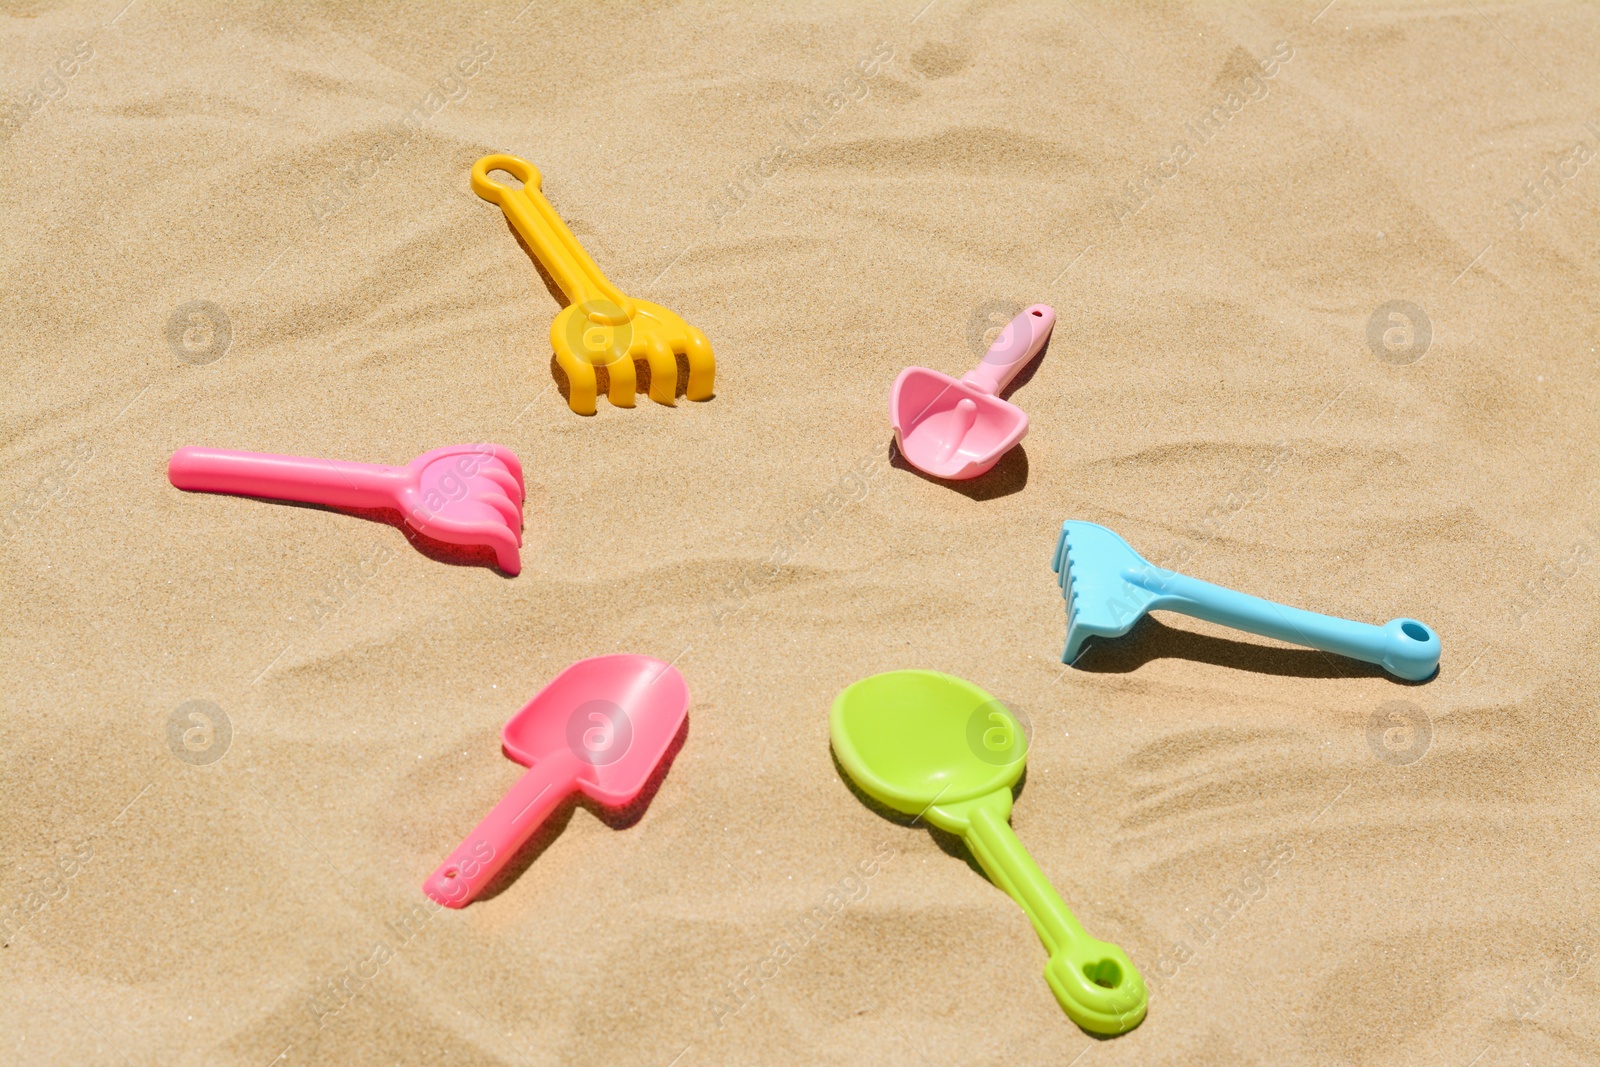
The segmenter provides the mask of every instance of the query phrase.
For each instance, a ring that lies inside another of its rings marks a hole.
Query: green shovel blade
[[[1146,1015],[1147,993],[1141,976],[1121,948],[1088,936],[1008,825],[1013,788],[1025,768],[1027,742],[1011,712],[981,689],[957,677],[929,671],[907,670],[878,674],[852,684],[835,700],[830,717],[832,745],[841,765],[857,786],[878,802],[960,836],[991,880],[1024,908],[1050,955],[1045,977],[1063,1010],[1080,1028],[1095,1034],[1120,1034],[1137,1026]]]

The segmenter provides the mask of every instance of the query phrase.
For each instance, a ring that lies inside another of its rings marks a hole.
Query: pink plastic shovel
[[[441,904],[459,909],[473,900],[565,798],[577,790],[610,809],[625,807],[639,798],[683,725],[690,697],[682,675],[668,663],[643,655],[616,654],[584,659],[566,668],[508,722],[501,733],[505,755],[531,768],[423,885],[426,893]]]
[[[181,448],[170,459],[168,469],[170,483],[179,489],[229,493],[346,508],[391,508],[399,510],[407,523],[424,536],[452,544],[491,546],[502,571],[513,576],[520,572],[521,527],[524,486],[520,463],[510,449],[488,443],[454,445],[432,450],[401,467],[194,447]]]
[[[918,469],[940,479],[963,480],[981,476],[1026,435],[1029,417],[1020,409],[996,396],[1041,349],[1056,320],[1051,307],[1039,303],[1022,311],[998,336],[979,366],[958,380],[923,367],[908,367],[896,378],[890,398],[891,421],[900,453]]]

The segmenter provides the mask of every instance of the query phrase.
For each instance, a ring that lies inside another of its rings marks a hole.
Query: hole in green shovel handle
[[[1413,621],[1407,621],[1401,624],[1401,629],[1404,634],[1412,639],[1420,642],[1427,641],[1429,637],[1429,633],[1420,623]]]
[[[1086,977],[1094,984],[1106,989],[1115,989],[1122,983],[1122,970],[1115,960],[1107,958],[1096,962],[1091,962],[1084,965],[1083,970]]]

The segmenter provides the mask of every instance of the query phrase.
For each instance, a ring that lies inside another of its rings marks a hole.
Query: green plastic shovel
[[[1120,947],[1090,937],[1062,901],[1009,826],[1014,787],[1025,767],[1027,742],[1010,710],[973,684],[949,675],[921,669],[880,673],[852,684],[835,699],[830,718],[832,745],[842,766],[863,792],[896,811],[921,817],[943,831],[960,835],[992,882],[1011,896],[1028,915],[1050,955],[1044,974],[1060,1005],[1072,1021],[1091,1034],[1114,1035],[1131,1030],[1145,1018],[1148,995],[1140,974]]]

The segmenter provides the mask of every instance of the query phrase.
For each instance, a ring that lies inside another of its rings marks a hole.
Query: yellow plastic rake
[[[633,407],[636,387],[635,357],[649,361],[651,399],[670,406],[675,400],[678,353],[686,357],[689,370],[686,394],[690,400],[708,400],[713,394],[715,364],[711,346],[704,334],[667,309],[647,301],[630,298],[610,283],[543,195],[541,173],[531,163],[514,156],[499,154],[478,159],[471,173],[472,188],[483,199],[498,204],[569,301],[551,324],[550,339],[557,359],[570,383],[569,405],[576,414],[596,413],[597,367],[606,367],[609,380],[608,398],[614,406]],[[490,170],[506,171],[523,183],[520,190],[489,179]]]

